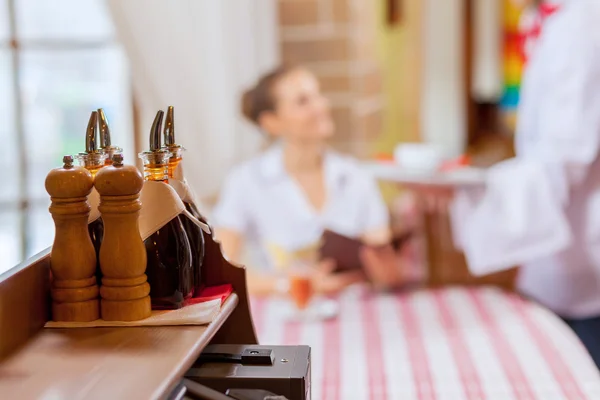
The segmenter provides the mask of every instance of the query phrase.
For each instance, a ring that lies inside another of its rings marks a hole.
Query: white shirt
[[[262,253],[256,261],[272,269],[276,263],[274,249],[291,252],[316,246],[324,230],[329,229],[350,237],[359,237],[371,230],[387,227],[389,223],[389,214],[375,180],[362,170],[357,161],[332,151],[327,152],[324,159],[324,171],[327,194],[326,202],[322,210],[318,211],[311,205],[300,186],[285,170],[283,162],[283,153],[281,145],[274,145],[264,153],[234,169],[225,181],[218,204],[214,210],[212,218],[215,227],[230,229],[243,234],[250,242],[250,246],[258,246]]]
[[[516,140],[517,157],[490,168],[485,191],[459,191],[452,207],[453,226],[458,244],[463,247],[471,270],[477,274],[485,274],[522,264],[518,280],[519,289],[564,317],[582,318],[600,315],[600,160],[598,156],[600,145],[600,28],[600,0],[573,0],[564,2],[563,7],[547,20],[529,63],[523,81]]]

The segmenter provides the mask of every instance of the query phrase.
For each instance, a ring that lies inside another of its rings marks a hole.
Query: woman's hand
[[[397,288],[410,281],[405,259],[398,253],[394,249],[390,244],[383,247],[378,247],[364,246],[361,250],[360,254],[364,269],[369,279],[375,288],[382,290]]]
[[[428,212],[447,212],[449,205],[453,199],[455,190],[453,186],[439,185],[415,184],[405,184],[404,187],[414,193],[417,197],[419,203],[423,205]]]
[[[313,289],[316,293],[327,294],[333,294],[341,291],[352,284],[364,281],[364,276],[362,271],[334,272],[336,265],[335,261],[330,259],[320,261],[315,267],[311,279]]]

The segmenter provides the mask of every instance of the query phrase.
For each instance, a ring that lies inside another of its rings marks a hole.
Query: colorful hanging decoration
[[[503,25],[504,35],[504,49],[503,62],[504,86],[503,95],[501,100],[500,107],[506,123],[510,130],[514,132],[516,117],[516,112],[519,101],[519,96],[522,74],[525,62],[525,57],[523,49],[523,43],[520,25],[522,16],[525,11],[525,6],[513,0],[503,0],[504,8],[503,13],[504,21]]]
[[[543,2],[537,7],[525,7],[526,2],[511,0],[504,0],[504,91],[500,106],[503,113],[506,124],[513,133],[515,129],[517,108],[519,103],[521,81],[522,75],[527,59],[541,32],[546,19],[559,10],[559,6],[553,2]]]

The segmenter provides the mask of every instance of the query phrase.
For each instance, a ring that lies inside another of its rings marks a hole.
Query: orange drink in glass
[[[311,268],[308,264],[302,263],[294,263],[289,272],[289,294],[297,309],[302,310],[306,309],[312,298],[313,294],[313,290],[311,278]]]

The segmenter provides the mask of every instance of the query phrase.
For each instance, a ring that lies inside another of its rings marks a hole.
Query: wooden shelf
[[[43,329],[19,351],[0,365],[0,392],[5,399],[36,399],[46,398],[75,400],[80,399],[161,399],[169,393],[236,308],[239,298],[233,293],[225,302],[218,317],[208,326],[59,329]]]
[[[70,400],[83,399],[160,399],[168,395],[209,342],[216,344],[257,344],[247,293],[245,269],[226,260],[219,244],[212,235],[205,233],[206,251],[203,267],[203,282],[208,286],[231,284],[234,292],[224,303],[217,318],[208,326],[139,327],[64,329],[43,329],[44,324],[50,319],[50,248],[0,275],[0,399],[66,399]]]

